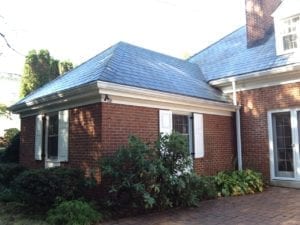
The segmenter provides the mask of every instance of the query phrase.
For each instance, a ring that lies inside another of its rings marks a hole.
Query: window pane
[[[51,115],[47,118],[49,118],[48,129],[48,158],[57,158],[58,154],[58,114],[53,114],[55,115]]]
[[[293,34],[289,35],[283,36],[283,40],[284,50],[287,50],[297,48],[297,36],[296,34]]]
[[[174,113],[172,117],[173,121],[173,131],[177,132],[181,134],[186,138],[187,146],[189,146],[189,129],[188,120],[188,116],[182,115],[174,115]]]
[[[178,115],[173,115],[173,129],[174,131],[182,134],[187,134],[188,136],[188,116]]]

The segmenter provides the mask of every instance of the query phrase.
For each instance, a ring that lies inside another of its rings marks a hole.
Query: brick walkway
[[[116,221],[111,221],[101,224],[104,225],[197,225],[201,224],[210,225],[228,225],[269,224],[292,225],[300,224],[300,190],[290,189],[285,188],[271,187],[262,193],[239,197],[222,198],[217,200],[202,201],[199,207],[196,208],[171,210],[160,213],[155,213],[142,216],[127,218]]]

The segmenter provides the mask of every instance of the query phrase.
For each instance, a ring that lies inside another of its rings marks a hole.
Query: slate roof
[[[97,81],[103,81],[118,84],[177,94],[216,101],[226,102],[221,93],[207,84],[198,66],[185,60],[182,60],[152,51],[125,43],[120,42],[92,58],[64,75],[57,78],[38,89],[19,101],[16,105],[27,102],[58,92],[75,88]]]
[[[241,75],[249,73],[261,71],[278,67],[294,64],[300,62],[300,58],[293,54],[289,54],[278,56],[276,54],[275,36],[273,32],[265,43],[251,48],[247,48],[246,31],[246,27],[243,26],[212,45],[189,58],[188,61],[198,64],[202,71],[207,81],[217,80],[217,79]]]

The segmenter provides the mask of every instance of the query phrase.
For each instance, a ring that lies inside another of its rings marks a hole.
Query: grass
[[[23,205],[16,203],[6,203],[0,202],[0,225],[48,225],[44,220],[43,216],[30,214]]]

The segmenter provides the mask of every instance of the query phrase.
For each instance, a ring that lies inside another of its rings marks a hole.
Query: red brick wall
[[[121,146],[127,143],[129,135],[133,135],[137,136],[141,138],[147,142],[152,142],[156,140],[159,134],[159,111],[158,109],[142,107],[124,105],[107,103],[102,103],[102,134],[101,139],[103,151],[103,155],[110,155],[114,152]]]
[[[135,135],[141,137],[144,141],[148,141],[152,142],[157,139],[159,132],[158,109],[105,103],[101,103],[75,108],[69,110],[69,161],[61,164],[64,166],[77,167],[83,168],[88,176],[93,173],[99,178],[98,160],[100,159],[101,154],[110,155],[118,149],[122,145],[127,143],[129,134]],[[34,161],[35,116],[22,118],[21,133],[21,147],[20,158],[21,164],[29,168],[44,167],[44,161]]]
[[[36,168],[43,167],[44,163],[40,161],[36,161],[35,158],[34,147],[35,149],[35,116],[29,116],[31,117],[22,118],[21,121],[21,126],[20,147],[20,151],[19,155],[20,163],[26,167],[31,168]]]
[[[88,176],[92,173],[100,180],[98,165],[98,161],[102,155],[110,155],[114,152],[121,146],[127,144],[129,135],[135,135],[147,142],[154,142],[157,138],[159,134],[159,109],[124,105],[107,103],[99,103],[71,109],[69,110],[69,161],[62,164],[63,166],[78,167],[83,168]],[[204,175],[212,175],[219,171],[233,169],[234,147],[235,142],[234,138],[233,119],[230,117],[210,115],[204,115],[205,155],[204,159],[199,159],[195,160],[195,168],[198,173]],[[34,145],[35,117],[22,118],[21,156],[21,164],[31,168],[44,167],[44,162],[34,160]]]
[[[201,175],[215,175],[217,172],[227,170],[234,170],[235,146],[235,135],[234,128],[233,117],[213,115],[204,114],[203,118],[204,134],[204,145],[205,147],[204,158],[199,158],[194,160],[194,168],[197,173]]]
[[[238,93],[239,102],[242,106],[241,111],[241,125],[242,137],[243,159],[243,166],[246,168],[250,168],[261,171],[265,178],[269,179],[270,173],[268,135],[268,129],[267,114],[268,110],[281,109],[295,107],[300,107],[300,82],[297,83],[282,85],[245,91]]]
[[[85,170],[86,175],[95,175],[95,177],[99,179],[99,171],[98,160],[100,159],[101,149],[101,104],[99,103],[71,109],[69,111],[70,118],[69,121],[69,161],[63,166],[79,167]]]
[[[246,19],[247,37],[248,47],[251,47],[257,44],[261,41],[266,37],[267,33],[271,31],[273,24],[273,19],[271,15],[278,6],[280,4],[281,0],[245,0],[246,15]]]

